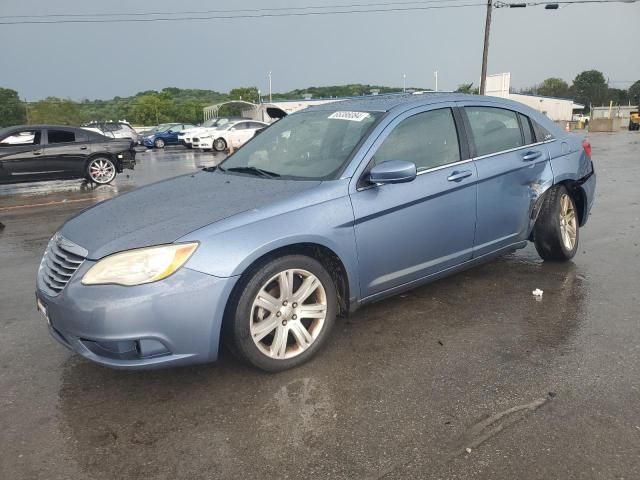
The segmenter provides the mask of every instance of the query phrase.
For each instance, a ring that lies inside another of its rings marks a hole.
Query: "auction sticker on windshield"
[[[359,122],[369,117],[369,113],[365,112],[349,111],[338,111],[331,114],[328,118],[331,119],[339,119]]]

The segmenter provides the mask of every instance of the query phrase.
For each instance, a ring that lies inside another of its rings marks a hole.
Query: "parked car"
[[[251,365],[269,371],[285,370],[309,360],[327,342],[337,315],[345,315],[366,304],[459,271],[521,248],[531,240],[544,260],[567,261],[577,253],[580,227],[586,224],[593,202],[596,182],[589,143],[580,136],[562,131],[550,119],[523,104],[499,98],[454,94],[374,96],[312,107],[280,119],[216,167],[157,183],[103,202],[67,221],[49,242],[37,277],[37,306],[47,319],[51,335],[68,348],[93,361],[116,368],[148,368],[215,361],[222,336],[236,354]]]
[[[193,148],[207,150],[225,151],[228,147],[238,148],[252,138],[256,131],[263,129],[269,125],[264,122],[249,120],[241,120],[227,123],[222,126],[211,131],[192,138],[192,142]]]
[[[178,136],[179,143],[188,148],[192,148],[192,137],[199,137],[220,127],[234,120],[243,120],[243,118],[237,117],[218,117],[207,120],[200,126],[181,131]]]
[[[82,128],[99,133],[108,137],[117,138],[132,139],[135,143],[139,143],[140,136],[131,125],[125,122],[93,122],[88,124],[82,125]]]
[[[161,149],[168,145],[175,145],[179,144],[178,135],[181,131],[195,127],[191,124],[187,124],[180,123],[176,124],[170,124],[164,127],[161,127],[149,135],[143,136],[143,145],[150,148],[156,148]]]
[[[0,130],[0,183],[13,183],[43,180],[74,178],[86,178],[94,183],[103,184],[109,183],[125,168],[132,168],[135,163],[134,142],[130,139],[113,139],[82,128],[50,125],[32,125],[11,127]]]

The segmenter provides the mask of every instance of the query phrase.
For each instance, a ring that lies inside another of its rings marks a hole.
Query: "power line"
[[[156,11],[146,12],[118,12],[114,13],[104,12],[90,14],[86,13],[76,14],[72,13],[68,14],[48,14],[26,15],[0,15],[0,19],[35,18],[81,18],[106,16],[110,17],[127,16],[177,15],[208,14],[252,13],[266,12],[289,11],[299,11],[321,9],[369,7],[408,5],[461,2],[465,0],[415,0],[411,1],[368,3],[337,4],[331,5],[312,5],[292,7],[274,7],[270,8],[236,9],[202,10],[190,11],[168,11],[160,12]]]
[[[444,5],[438,5],[419,7],[393,8],[360,9],[354,10],[336,10],[317,12],[301,12],[269,13],[252,15],[248,14],[230,15],[219,15],[196,17],[190,17],[168,18],[167,17],[155,18],[98,19],[58,20],[32,21],[33,20],[9,22],[0,22],[1,25],[73,24],[78,24],[89,23],[93,24],[112,23],[133,23],[166,22],[197,21],[224,19],[230,20],[237,19],[288,17],[322,16],[331,15],[337,15],[365,13],[421,11],[440,9],[445,9],[462,8],[484,6],[484,3],[466,3],[468,4]]]

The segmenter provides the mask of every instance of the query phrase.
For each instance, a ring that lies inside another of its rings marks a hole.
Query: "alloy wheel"
[[[92,161],[89,166],[89,175],[94,182],[100,184],[105,184],[111,182],[114,178],[116,174],[116,170],[114,164],[110,160],[102,158],[97,158]]]
[[[570,251],[575,247],[577,232],[577,219],[575,210],[571,199],[567,194],[563,194],[560,199],[560,230],[563,244],[566,249]]]
[[[327,315],[327,297],[325,289],[320,280],[310,272],[300,269],[289,269],[274,275],[261,287],[252,304],[250,316],[250,334],[255,344],[264,355],[277,360],[293,358],[308,349],[317,339],[324,326]]]

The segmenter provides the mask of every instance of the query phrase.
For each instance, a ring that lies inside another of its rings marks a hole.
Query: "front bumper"
[[[155,139],[144,138],[141,144],[147,147],[153,147],[154,145],[154,141]]]
[[[159,282],[131,287],[112,285],[84,286],[80,281],[83,275],[95,262],[85,261],[60,294],[54,297],[48,295],[39,287],[35,295],[46,306],[50,333],[58,341],[68,348],[90,360],[109,367],[123,369],[147,369],[209,362],[217,360],[221,328],[225,305],[237,278],[217,278],[184,267],[173,275]]]
[[[198,143],[193,142],[193,148],[200,149],[212,149],[213,147],[213,139],[211,138],[200,138]]]

